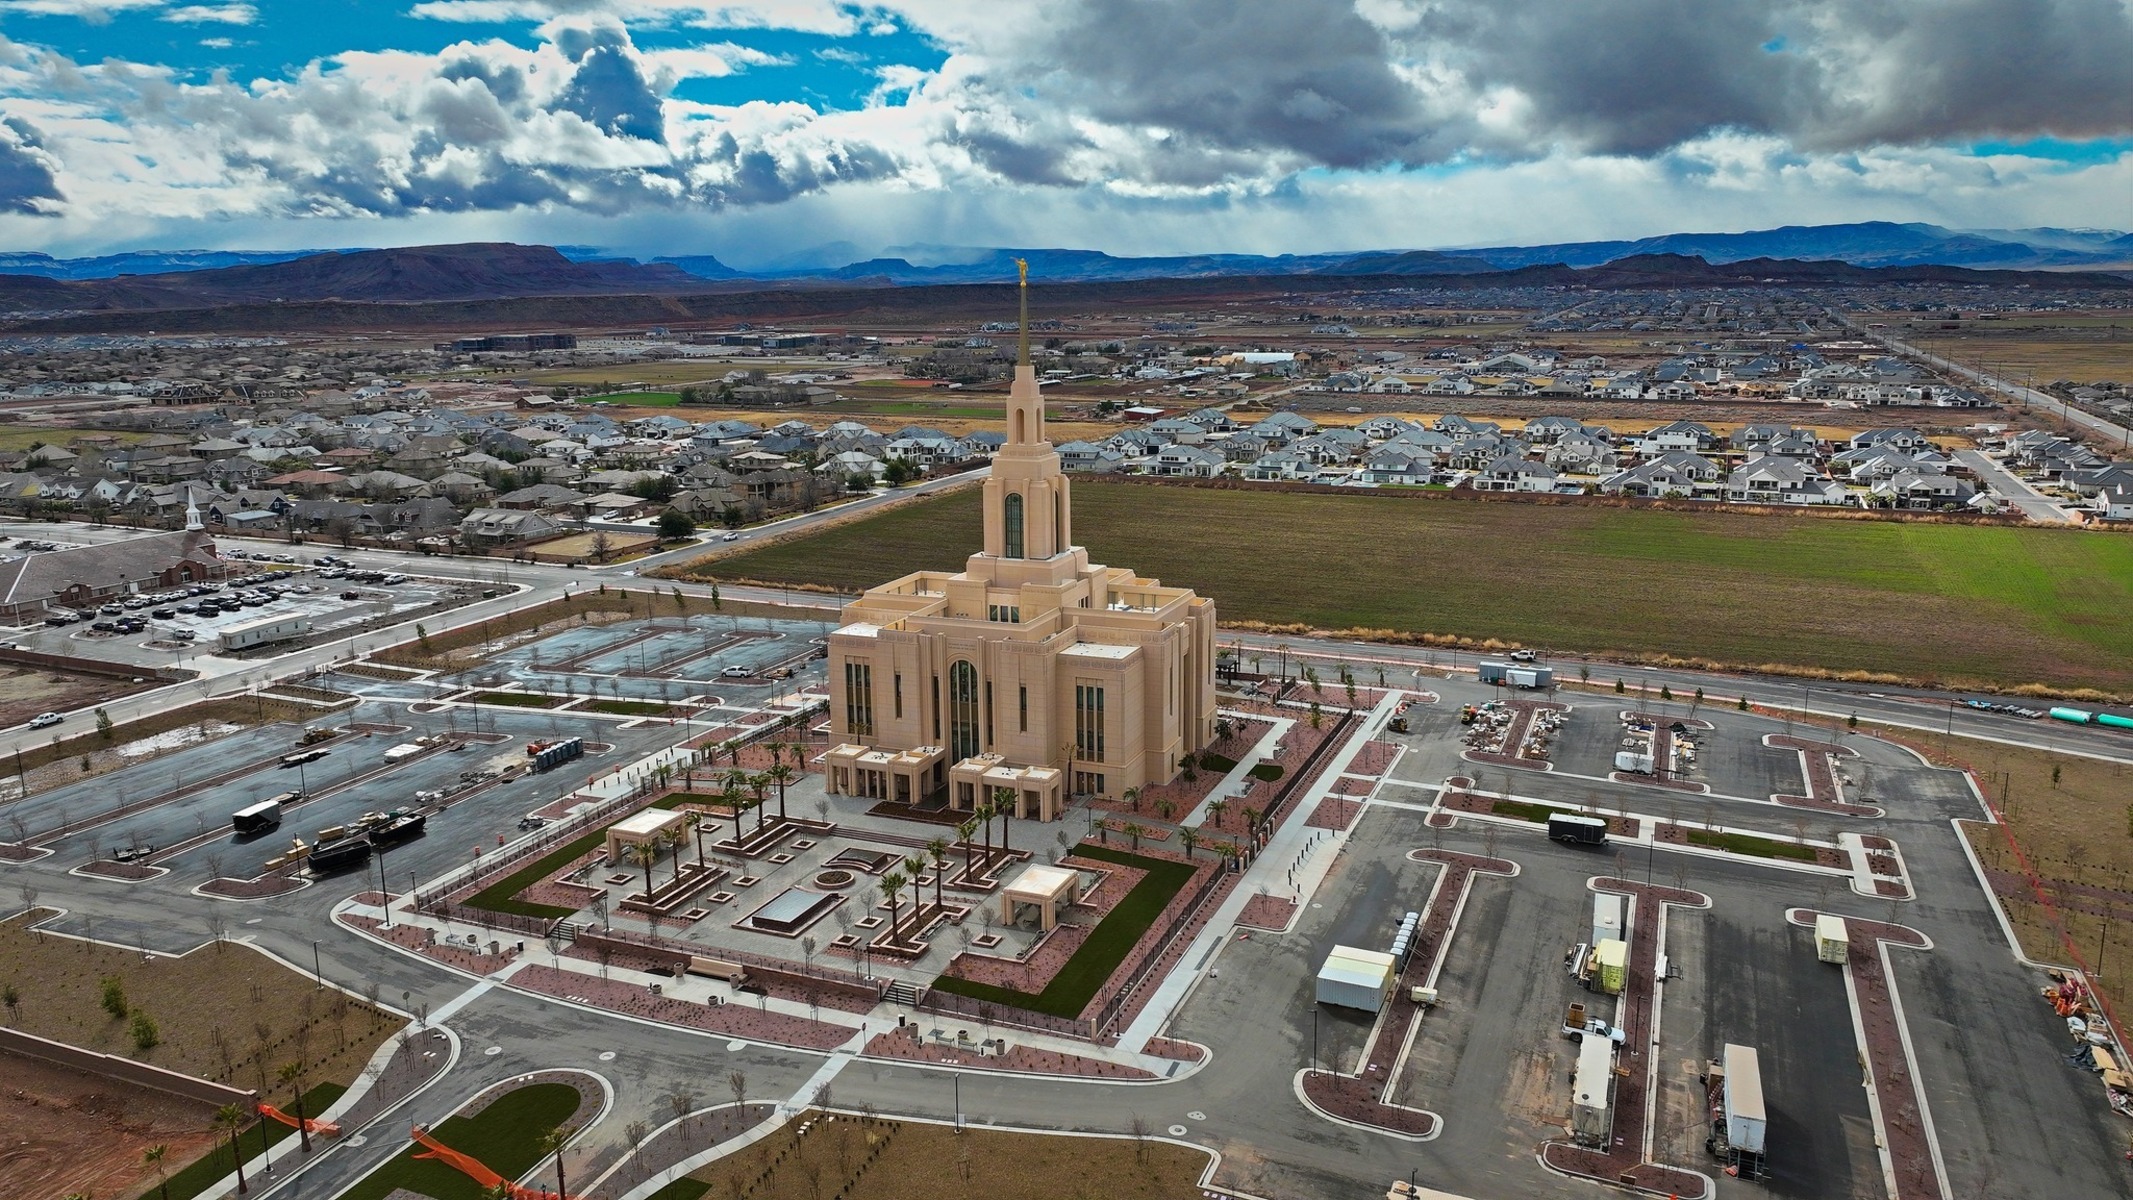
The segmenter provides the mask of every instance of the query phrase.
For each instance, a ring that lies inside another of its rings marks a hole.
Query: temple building
[[[1044,429],[1044,407],[1028,351],[1026,271],[1018,359],[1007,403],[1008,435],[983,486],[983,545],[959,573],[917,572],[869,590],[848,606],[828,648],[831,713],[837,744],[824,758],[830,792],[920,804],[943,792],[956,811],[1004,801],[1015,817],[1052,821],[1073,796],[1111,796],[1176,777],[1182,759],[1212,741],[1215,716],[1216,611],[1213,601],[1120,568],[1092,564],[1084,547],[1073,545],[1070,485]]]

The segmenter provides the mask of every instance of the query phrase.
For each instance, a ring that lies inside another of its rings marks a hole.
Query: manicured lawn
[[[471,698],[474,702],[488,705],[543,709],[553,707],[564,702],[564,698],[560,697],[529,693],[495,691],[478,693]]]
[[[1491,812],[1496,815],[1507,816],[1534,823],[1546,824],[1551,815],[1559,813],[1574,813],[1572,809],[1535,803],[1507,800],[1497,800],[1491,804]]]
[[[1077,478],[1073,484],[1077,534],[1097,560],[1191,587],[1215,600],[1223,618],[1329,629],[1453,635],[1571,651],[1691,658],[1748,667],[1767,665],[2006,685],[2034,682],[2133,691],[2133,538],[2087,530],[1970,526],[1748,514],[1482,502],[1411,494],[1295,494],[1243,489],[1191,489]],[[819,533],[720,559],[719,577],[821,584],[852,592],[919,569],[956,570],[980,539],[979,498],[974,489],[920,501]]]
[[[642,716],[664,715],[670,711],[669,706],[662,702],[634,701],[609,699],[605,700],[593,700],[579,707],[608,714]]]
[[[1147,874],[1099,924],[1041,993],[1033,994],[943,976],[935,982],[936,988],[971,998],[1071,1019],[1076,1018],[1179,890],[1190,880],[1194,869],[1182,863],[1137,855],[1085,842],[1072,851],[1078,856],[1142,869]]]
[[[1270,763],[1261,763],[1254,766],[1246,772],[1249,777],[1260,781],[1269,783],[1277,781],[1284,775],[1285,769],[1278,764]]]
[[[541,1083],[519,1088],[500,1097],[472,1117],[450,1117],[429,1132],[441,1144],[480,1161],[507,1180],[515,1180],[542,1161],[537,1139],[571,1117],[581,1102],[577,1090],[562,1083]],[[483,1190],[471,1177],[439,1160],[413,1157],[421,1148],[413,1143],[341,1196],[340,1200],[381,1200],[399,1187],[436,1200],[482,1200]],[[577,1181],[566,1179],[575,1193]]]
[[[233,1156],[226,1135],[212,1151],[171,1175],[168,1181],[169,1200],[190,1200],[233,1171]],[[267,1141],[277,1150],[298,1136],[293,1127],[272,1121],[254,1121],[239,1134],[239,1147],[249,1182],[258,1169],[261,1144],[259,1129],[263,1123],[267,1129]],[[339,1099],[346,1089],[336,1082],[315,1085],[305,1092],[305,1111],[313,1120]],[[147,1194],[161,1200],[161,1191],[152,1187]],[[279,1107],[286,1096],[269,1099]],[[293,1105],[282,1109],[293,1115]]]
[[[545,854],[471,896],[466,902],[469,906],[497,912],[554,920],[572,915],[574,909],[519,900],[515,898],[518,893],[576,858],[589,852],[605,840],[605,826],[587,833]],[[705,798],[676,793],[655,800],[649,807],[671,810],[686,800]]]
[[[1688,843],[1744,855],[1812,862],[1816,859],[1816,851],[1813,847],[1742,833],[1716,833],[1707,830],[1687,829],[1685,835]]]

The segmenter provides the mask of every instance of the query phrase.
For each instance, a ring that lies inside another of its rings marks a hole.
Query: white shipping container
[[[405,743],[393,747],[387,750],[382,757],[385,762],[394,763],[406,760],[422,752],[423,747],[414,743]]]
[[[1848,961],[1848,935],[1846,923],[1843,918],[1829,914],[1819,914],[1816,919],[1815,934],[1818,961],[1825,963],[1843,964]]]
[[[1589,942],[1594,945],[1610,940],[1625,940],[1623,926],[1626,896],[1610,894],[1597,896],[1594,902],[1592,929]]]
[[[1372,1013],[1379,1012],[1390,993],[1396,977],[1395,961],[1392,954],[1336,945],[1325,961],[1316,979],[1316,998],[1319,1003],[1351,1008]]]
[[[1728,1044],[1723,1049],[1724,1081],[1724,1111],[1727,1143],[1735,1150],[1762,1155],[1766,1152],[1767,1121],[1760,1077],[1758,1052],[1751,1047]]]
[[[1611,1136],[1610,1106],[1615,1044],[1611,1038],[1587,1035],[1580,1041],[1578,1058],[1573,1078],[1573,1098],[1571,1126],[1575,1139],[1588,1144],[1605,1145]]]

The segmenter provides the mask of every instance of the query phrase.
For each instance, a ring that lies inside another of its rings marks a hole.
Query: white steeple
[[[204,529],[204,524],[197,505],[197,498],[193,490],[189,486],[186,491],[187,501],[185,531],[199,531]]]

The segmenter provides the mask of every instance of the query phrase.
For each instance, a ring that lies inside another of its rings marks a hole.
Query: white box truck
[[[1618,894],[1597,895],[1594,904],[1591,935],[1588,941],[1593,945],[1612,940],[1625,940],[1623,929],[1626,897]]]
[[[1815,928],[1816,949],[1818,961],[1841,965],[1848,962],[1848,933],[1844,918],[1828,914],[1819,914],[1816,919]]]
[[[1336,945],[1328,955],[1317,977],[1316,998],[1318,1003],[1350,1008],[1372,1013],[1380,1011],[1394,986],[1396,971],[1394,956],[1388,953]]]
[[[1709,1064],[1705,1078],[1711,1114],[1711,1130],[1706,1149],[1747,1180],[1767,1178],[1767,1119],[1756,1048],[1730,1044],[1724,1045],[1720,1061]]]
[[[1606,1037],[1584,1037],[1579,1043],[1579,1053],[1573,1077],[1573,1100],[1570,1126],[1573,1139],[1583,1145],[1606,1146],[1611,1136],[1611,1093],[1616,1042]]]

